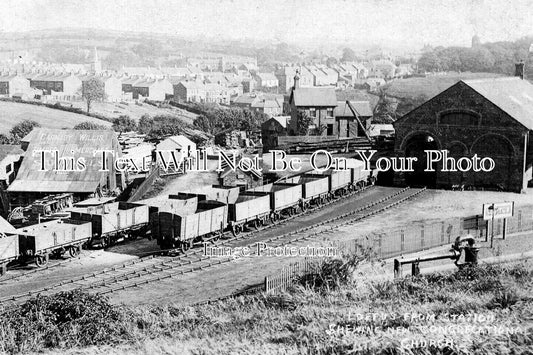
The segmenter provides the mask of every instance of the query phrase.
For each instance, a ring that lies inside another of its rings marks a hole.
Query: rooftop
[[[312,107],[316,106],[337,107],[337,100],[335,90],[333,87],[306,87],[304,88],[297,88],[292,91],[291,96],[296,106]]]
[[[467,80],[461,81],[500,108],[527,128],[533,130],[533,85],[526,80],[523,80],[518,77],[510,77],[506,78],[495,78],[472,80]]]

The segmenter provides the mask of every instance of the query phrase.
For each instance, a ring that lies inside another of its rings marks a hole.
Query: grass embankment
[[[186,353],[205,354],[254,353],[258,354],[297,353],[336,354],[525,354],[533,350],[532,265],[526,263],[510,265],[484,266],[478,269],[465,270],[450,274],[434,274],[392,281],[353,281],[349,276],[357,262],[331,261],[315,276],[306,278],[288,292],[270,296],[245,296],[214,304],[183,308],[164,307],[130,308],[111,306],[103,299],[76,293],[40,298],[0,315],[0,352],[50,351],[80,353]]]

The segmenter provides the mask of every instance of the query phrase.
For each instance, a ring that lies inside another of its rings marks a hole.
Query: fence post
[[[423,250],[425,246],[424,235],[424,224],[422,224],[421,227],[420,235],[421,237],[421,249]]]
[[[403,255],[403,253],[405,249],[405,232],[402,228],[400,231],[401,247],[401,252]]]

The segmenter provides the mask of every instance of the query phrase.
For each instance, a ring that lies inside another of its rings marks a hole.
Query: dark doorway
[[[414,162],[413,167],[414,172],[406,172],[406,182],[408,185],[413,187],[418,186],[425,186],[431,188],[436,188],[437,172],[430,172],[426,171],[426,166],[427,154],[423,151],[428,150],[437,150],[439,147],[434,137],[426,133],[421,133],[413,136],[408,140],[405,146],[405,157],[416,157],[417,161]]]

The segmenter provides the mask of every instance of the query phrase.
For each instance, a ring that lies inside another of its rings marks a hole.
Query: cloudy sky
[[[412,45],[417,46],[427,43],[435,45],[468,45],[476,32],[483,41],[511,40],[533,33],[533,0],[339,0],[131,0],[1,0],[0,5],[0,30],[8,32],[64,27],[76,27],[166,33],[190,36],[203,35],[214,38],[220,37],[235,39],[249,38],[312,44],[353,42],[386,45]]]

